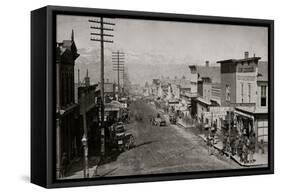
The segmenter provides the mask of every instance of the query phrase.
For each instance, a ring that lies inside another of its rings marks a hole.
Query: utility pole
[[[124,72],[124,65],[125,55],[122,51],[121,53],[119,50],[116,52],[112,52],[112,57],[113,71],[116,71],[117,72],[117,76],[118,92],[118,101],[120,97],[120,72]]]
[[[90,34],[95,37],[96,35],[96,38],[92,38],[89,40],[100,42],[101,49],[100,47],[101,54],[101,58],[100,77],[100,81],[101,101],[101,147],[101,153],[102,157],[104,156],[105,152],[105,144],[104,117],[104,43],[113,43],[113,41],[104,39],[104,37],[113,37],[113,35],[108,33],[107,34],[103,32],[110,31],[114,31],[113,28],[105,27],[106,26],[112,26],[116,25],[114,23],[106,22],[102,19],[105,19],[102,17],[101,16],[99,20],[87,20],[91,23],[94,23],[99,25],[97,26],[90,26],[90,28],[95,30],[99,32],[91,32]]]
[[[129,94],[128,89],[129,91],[129,82],[128,73],[128,69],[129,68],[125,67],[123,72],[122,73],[122,80],[124,91],[124,93],[128,95]]]
[[[84,134],[81,140],[84,150],[84,178],[89,178],[89,173],[88,156],[88,139],[87,134],[88,130],[87,123],[86,112],[87,104],[86,91],[83,91],[81,95],[82,102],[83,116],[83,126]]]

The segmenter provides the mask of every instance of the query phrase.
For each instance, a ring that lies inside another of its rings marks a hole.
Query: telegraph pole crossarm
[[[105,40],[93,38],[91,38],[91,41],[106,42],[109,43],[113,43],[113,41],[111,40]]]
[[[103,34],[103,36],[114,37],[114,35],[110,34]],[[95,35],[100,36],[102,34],[98,33],[90,33],[91,35]]]
[[[110,34],[109,31],[114,31],[114,29],[109,27],[104,27],[107,26],[113,26],[116,24],[109,22],[105,22],[103,17],[100,17],[99,20],[95,20],[89,19],[88,22],[98,24],[98,26],[90,26],[90,29],[96,30],[99,32],[91,32],[90,35],[95,36],[90,38],[91,41],[100,42],[101,59],[100,78],[100,83],[101,103],[101,107],[100,111],[101,115],[101,153],[102,157],[104,156],[105,152],[105,135],[104,126],[105,128],[104,121],[104,43],[113,43],[113,40],[108,40],[103,38],[108,37],[114,37],[114,35]],[[107,31],[107,33],[103,32]]]
[[[101,21],[97,20],[94,20],[90,19],[87,21],[94,23],[99,23],[100,25]],[[115,23],[105,22],[103,20],[103,24],[108,25],[115,25]]]

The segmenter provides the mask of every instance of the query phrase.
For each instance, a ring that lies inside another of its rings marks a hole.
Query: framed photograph
[[[31,11],[31,182],[47,188],[156,181],[266,174],[272,174],[274,170],[274,76],[274,20],[252,19],[143,12],[50,6]]]

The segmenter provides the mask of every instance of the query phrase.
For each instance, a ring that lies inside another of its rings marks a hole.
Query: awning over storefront
[[[209,106],[213,104],[211,102],[200,97],[199,96],[196,100],[202,104]]]
[[[254,116],[240,111],[236,109],[235,108],[234,113],[245,117],[250,119],[254,120]]]

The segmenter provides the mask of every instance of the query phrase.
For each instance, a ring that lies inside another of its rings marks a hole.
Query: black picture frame
[[[48,188],[66,187],[96,185],[144,182],[161,181],[189,179],[223,177],[249,175],[274,174],[274,20],[269,20],[223,17],[191,15],[164,13],[160,13],[103,9],[52,6],[47,6],[31,12],[31,182],[38,185]],[[57,14],[87,16],[100,16],[124,18],[137,19],[160,20],[202,23],[217,24],[226,24],[252,26],[262,26],[268,28],[268,62],[269,74],[268,78],[269,92],[269,124],[268,167],[264,168],[255,168],[232,170],[226,170],[198,172],[187,172],[168,174],[140,175],[116,177],[106,177],[95,179],[59,180],[55,180],[55,136],[54,132],[55,128],[55,118],[56,114],[55,107],[55,70],[54,66],[55,62],[56,34],[56,23],[55,19]]]

